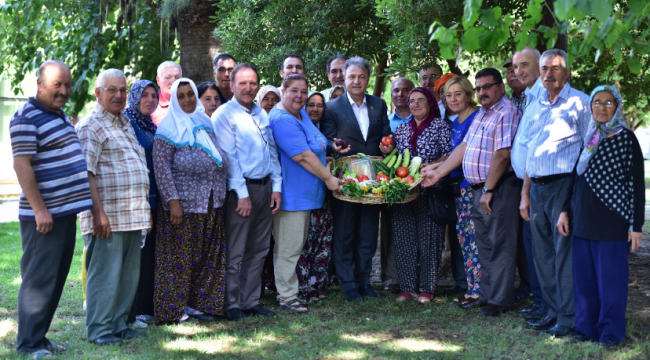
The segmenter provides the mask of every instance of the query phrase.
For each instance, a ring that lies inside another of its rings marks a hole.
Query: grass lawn
[[[601,349],[595,344],[569,344],[568,339],[558,339],[538,336],[537,332],[525,329],[523,320],[512,311],[495,319],[479,318],[477,309],[468,312],[452,306],[450,299],[439,296],[428,306],[420,306],[413,302],[397,305],[392,295],[382,299],[374,299],[352,304],[345,302],[340,289],[336,287],[329,290],[327,299],[311,307],[308,315],[290,314],[275,308],[273,296],[267,294],[263,299],[264,303],[278,312],[279,316],[272,319],[250,319],[237,323],[218,321],[206,325],[190,324],[149,327],[145,336],[126,342],[121,346],[98,347],[87,342],[85,334],[85,315],[82,309],[81,268],[82,239],[78,236],[75,254],[67,285],[48,335],[53,341],[67,346],[69,350],[55,358],[122,359],[196,359],[211,358],[258,359],[262,357],[273,359],[366,359],[370,358],[399,359],[465,358],[470,359],[522,359],[545,358],[570,359],[637,359],[650,357],[650,342],[648,338],[650,311],[649,301],[628,306],[628,341],[620,348],[609,351]],[[22,253],[18,223],[7,223],[0,226],[0,358],[22,358],[15,353],[17,292],[20,284],[19,260]],[[646,256],[650,255],[646,244]]]

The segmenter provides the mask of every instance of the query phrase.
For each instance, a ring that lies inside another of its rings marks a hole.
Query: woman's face
[[[321,119],[324,111],[323,100],[321,96],[313,95],[307,102],[306,109],[307,113],[314,124],[318,123]]]
[[[260,103],[260,105],[267,113],[267,115],[280,100],[275,92],[269,91],[270,92],[266,93]]]
[[[196,108],[196,95],[193,90],[189,84],[185,84],[178,87],[177,93],[177,97],[179,104],[184,112],[190,114],[194,112]]]
[[[156,109],[158,105],[158,94],[156,90],[155,90],[153,86],[147,86],[142,92],[140,100],[140,113],[145,116],[151,115]]]
[[[221,105],[221,101],[218,92],[212,88],[208,88],[203,94],[200,98],[200,100],[205,109],[205,112],[208,117],[211,117],[215,110]]]
[[[288,88],[284,89],[282,102],[284,107],[289,111],[293,113],[299,113],[304,106],[308,96],[307,84],[303,81],[296,80],[290,83]]]
[[[429,115],[430,109],[428,101],[424,95],[420,91],[412,92],[409,98],[409,106],[412,113],[416,120],[423,120]]]
[[[334,91],[333,91],[330,97],[330,101],[335,99],[343,95],[344,93],[344,91],[342,89],[338,88]]]
[[[617,103],[615,98],[611,92],[607,91],[602,91],[595,94],[591,104],[592,109],[592,113],[595,121],[599,123],[604,124],[610,121],[613,117],[616,112],[617,108]]]
[[[447,105],[454,113],[459,114],[466,110],[469,106],[470,99],[459,83],[455,83],[449,87],[445,95]]]

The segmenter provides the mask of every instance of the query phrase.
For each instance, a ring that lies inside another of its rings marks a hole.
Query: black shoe
[[[140,330],[133,330],[128,328],[126,329],[121,331],[113,335],[118,338],[131,339],[140,336],[144,334],[144,331]]]
[[[233,308],[226,311],[225,311],[224,315],[223,315],[225,319],[232,321],[237,321],[242,320],[248,316],[244,313],[238,308]]]
[[[358,291],[354,289],[345,290],[346,300],[350,302],[361,301],[361,296]]]
[[[443,294],[446,296],[451,296],[467,292],[467,289],[465,289],[459,286],[455,286],[455,287],[443,291]]]
[[[570,338],[569,342],[572,343],[578,343],[590,341],[594,341],[593,340],[582,334],[576,332],[573,337]]]
[[[530,298],[530,293],[526,290],[519,287],[514,290],[512,304],[521,302]]]
[[[463,300],[468,302],[463,304],[462,301],[460,306],[461,308],[466,310],[478,307],[483,307],[487,305],[487,302],[479,298],[475,299],[469,299]]]
[[[496,317],[507,309],[507,307],[495,305],[496,304],[489,304],[489,303],[483,307],[479,313],[480,316],[492,317]]]
[[[102,336],[101,336],[90,342],[97,345],[121,345],[123,341],[119,338],[111,334],[107,334]]]
[[[384,296],[384,295],[380,293],[375,291],[370,285],[367,285],[363,287],[360,287],[358,293],[363,297],[371,297],[380,298]]]
[[[547,330],[552,328],[556,323],[557,319],[547,315],[547,316],[540,320],[536,321],[530,321],[526,323],[526,327],[531,329],[538,330]]]
[[[250,309],[241,311],[245,314],[249,316],[264,316],[271,317],[277,315],[272,311],[264,308],[260,305],[259,304],[254,307]]]
[[[569,327],[560,324],[556,324],[556,325],[549,329],[545,331],[540,332],[540,335],[549,335],[554,336],[557,338],[564,337],[573,332],[573,329]]]
[[[599,347],[607,349],[611,349],[617,347],[622,343],[620,342],[616,342],[615,340],[611,339],[604,342],[599,342]]]
[[[398,284],[389,284],[384,287],[384,291],[387,291],[391,293],[392,294],[398,294],[400,293],[400,289]]]
[[[198,322],[210,322],[215,320],[215,318],[211,315],[207,314],[203,313],[205,314],[191,315],[188,314],[189,317],[198,320]]]
[[[539,309],[540,307],[539,305],[535,304],[530,304],[532,305],[516,310],[517,315],[518,314],[526,314],[534,311]]]
[[[546,308],[541,307],[536,310],[525,314],[523,314],[523,318],[527,321],[537,321],[542,319],[547,316],[548,312],[548,308]]]

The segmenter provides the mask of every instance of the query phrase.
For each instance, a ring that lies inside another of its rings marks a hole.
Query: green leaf
[[[575,8],[585,13],[585,14],[593,16],[601,22],[606,21],[609,16],[613,13],[613,8],[608,0],[576,0]]]
[[[481,49],[486,52],[491,51],[497,46],[498,42],[498,35],[495,35],[494,31],[491,31],[488,30],[481,32],[479,36],[479,42],[481,46]]]
[[[641,71],[641,64],[638,58],[634,57],[630,57],[627,61],[627,64],[630,70],[633,74],[639,74]]]
[[[479,17],[479,12],[482,4],[482,0],[464,0],[464,12],[462,22],[464,28],[467,29],[471,28],[475,24]]]
[[[486,29],[482,27],[474,27],[466,31],[463,37],[463,47],[467,52],[471,53],[479,49],[480,49],[479,39],[480,35]]]
[[[558,19],[562,21],[566,20],[570,17],[570,13],[574,8],[574,6],[577,0],[556,0],[553,4],[554,8],[554,12]]]
[[[481,15],[480,19],[486,26],[491,27],[495,27],[497,23],[497,20],[496,20],[494,11],[491,9],[483,9],[485,10],[481,10]]]

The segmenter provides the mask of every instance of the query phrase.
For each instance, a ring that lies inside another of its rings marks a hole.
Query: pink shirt
[[[165,100],[160,91],[159,92],[159,102],[157,107],[155,111],[151,114],[152,122],[157,126],[159,125],[161,121],[165,118],[168,112],[168,109],[170,101],[169,100]]]

